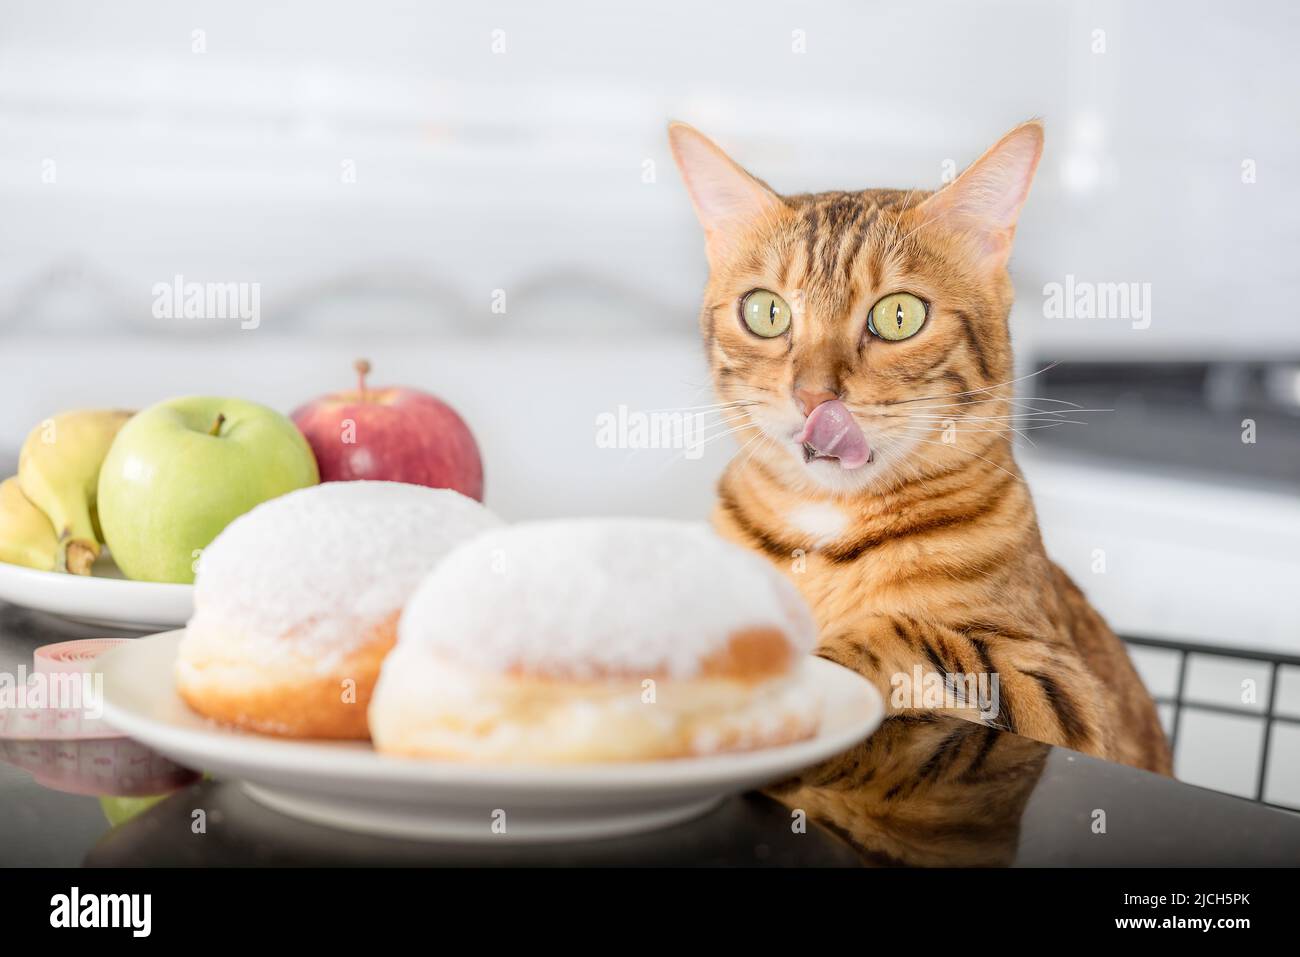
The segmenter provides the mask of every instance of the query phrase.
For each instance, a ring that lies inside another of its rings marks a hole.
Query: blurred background
[[[1184,780],[1300,808],[1300,329],[1291,307],[1300,244],[1297,97],[1300,8],[1288,3],[1105,2],[735,3],[662,2],[652,8],[591,2],[438,4],[170,3],[154,0],[109,5],[3,0],[0,42],[0,464],[11,468],[23,436],[47,414],[78,405],[138,407],[185,392],[240,395],[286,410],[350,383],[353,357],[371,358],[374,384],[408,384],[440,393],[464,414],[484,447],[488,503],[508,518],[584,513],[707,515],[716,476],[735,448],[717,442],[698,460],[675,451],[598,448],[595,418],[618,409],[666,409],[710,401],[695,328],[705,269],[700,236],[665,145],[667,119],[691,121],[781,192],[880,186],[936,188],[1025,117],[1046,119],[1048,147],[1016,241],[1013,327],[1024,392],[1115,411],[1085,415],[1088,424],[1033,432],[1020,457],[1035,492],[1047,545],[1122,634],[1153,640],[1133,650],[1177,740],[1177,771]],[[176,280],[257,288],[257,320],[159,316],[156,287]]]

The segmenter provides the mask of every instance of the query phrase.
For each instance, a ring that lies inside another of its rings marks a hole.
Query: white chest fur
[[[823,502],[816,502],[798,505],[787,514],[786,519],[791,527],[812,538],[815,547],[822,547],[837,541],[843,534],[849,523],[849,515],[842,509],[832,504]]]

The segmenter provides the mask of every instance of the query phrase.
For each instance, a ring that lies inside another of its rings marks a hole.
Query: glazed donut
[[[262,504],[232,522],[202,553],[195,581],[195,609],[179,648],[175,674],[179,693],[194,711],[222,723],[262,733],[301,738],[367,739],[366,711],[383,658],[396,641],[396,625],[402,606],[432,566],[454,547],[501,522],[480,504],[454,491],[390,482],[352,481],[328,483],[296,491]]]
[[[398,644],[385,662],[369,711],[375,748],[392,754],[478,762],[562,763],[660,759],[763,747],[811,736],[817,726],[820,704],[802,679],[815,638],[814,620],[796,590],[767,561],[719,538],[703,524],[637,519],[530,522],[492,530],[455,549],[419,586],[400,618]]]

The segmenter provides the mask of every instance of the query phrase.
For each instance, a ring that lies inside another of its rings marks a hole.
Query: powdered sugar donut
[[[401,616],[398,644],[386,661],[369,712],[375,747],[391,753],[462,760],[547,763],[651,759],[755,748],[806,737],[815,731],[819,704],[799,681],[816,638],[813,620],[796,589],[765,561],[721,539],[702,524],[636,519],[529,522],[490,531],[455,549],[421,584]]]
[[[216,720],[250,730],[293,737],[367,738],[366,711],[382,660],[395,642],[397,620],[403,605],[430,568],[456,545],[502,523],[480,504],[453,491],[389,482],[333,482],[299,490],[262,504],[229,524],[202,554],[195,584],[195,611],[180,645],[176,671],[179,693],[194,710]]]

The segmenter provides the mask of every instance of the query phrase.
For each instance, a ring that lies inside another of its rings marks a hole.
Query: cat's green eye
[[[874,305],[868,316],[868,327],[871,333],[885,340],[896,341],[906,339],[917,333],[925,322],[927,311],[927,305],[917,297],[907,293],[896,293],[884,297]]]
[[[757,289],[747,294],[741,301],[741,313],[746,326],[756,335],[766,338],[773,338],[784,334],[789,327],[791,319],[791,309],[783,298],[769,290]]]

